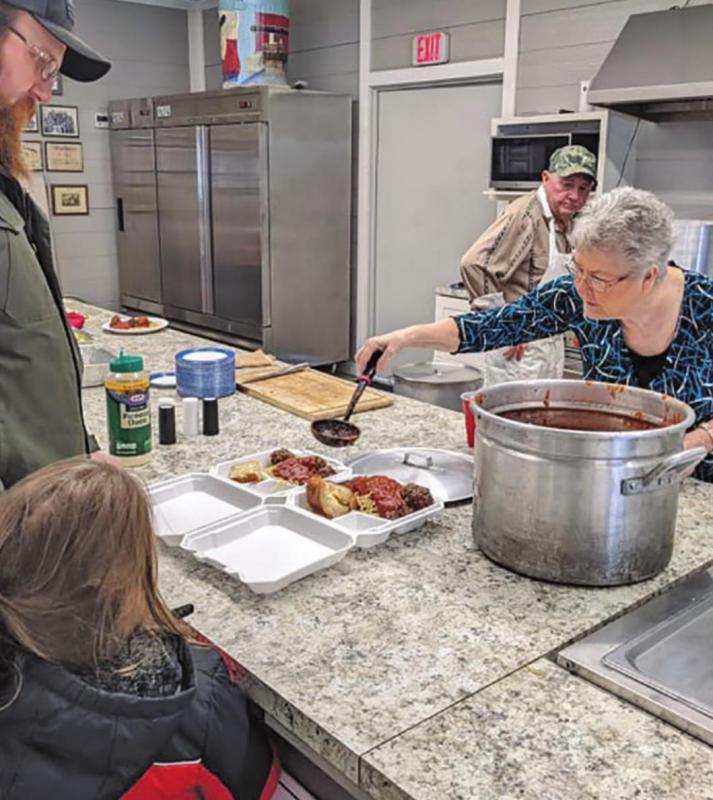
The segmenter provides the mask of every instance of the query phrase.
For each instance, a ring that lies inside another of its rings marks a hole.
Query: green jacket
[[[47,219],[14,179],[0,169],[0,486],[9,487],[26,475],[47,464],[63,458],[91,452],[90,439],[84,426],[81,401],[82,364],[78,346],[64,315],[60,287],[52,262],[49,225]]]

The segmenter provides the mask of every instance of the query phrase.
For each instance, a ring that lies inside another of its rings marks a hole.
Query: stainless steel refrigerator
[[[156,168],[152,105],[146,98],[137,100],[113,102],[110,107],[113,180],[117,217],[116,224],[122,303],[133,297],[157,310],[162,303]]]
[[[129,103],[129,131],[114,126],[114,106],[110,108],[119,236],[121,302],[128,308],[160,314],[183,325],[214,332],[243,343],[261,346],[285,359],[325,363],[347,360],[350,353],[351,97],[270,87],[252,87],[232,90],[154,98],[147,102],[151,118],[149,131],[134,124],[142,104]],[[137,169],[129,153],[138,152],[137,133],[142,143],[152,141],[155,155],[155,214],[146,201],[136,202]]]

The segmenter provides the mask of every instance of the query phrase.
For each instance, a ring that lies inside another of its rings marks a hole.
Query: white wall
[[[518,114],[545,113],[577,109],[580,81],[591,79],[596,73],[630,14],[662,10],[672,6],[670,0],[523,0],[516,108]],[[671,205],[680,217],[713,219],[713,122],[688,122],[674,123],[641,123],[636,142],[636,160],[635,185],[655,192]],[[692,5],[700,4],[701,0],[692,0]]]
[[[46,183],[89,184],[90,215],[85,217],[52,217],[58,269],[65,294],[79,297],[103,306],[118,307],[118,267],[108,131],[94,128],[95,111],[106,111],[108,100],[188,90],[187,19],[184,11],[112,0],[76,0],[77,33],[112,61],[112,68],[106,77],[96,83],[80,84],[64,78],[62,96],[54,97],[52,103],[79,106],[80,136],[79,140],[84,148],[84,173],[45,173]],[[26,138],[40,139],[39,135]]]
[[[451,61],[456,62],[503,56],[504,41],[505,0],[404,0],[373,0],[372,21],[372,70],[411,67],[412,39],[416,34],[432,30],[444,30],[450,34]]]
[[[351,94],[355,99],[358,95],[359,31],[359,0],[290,0],[290,51],[288,65],[288,78],[290,82],[305,80],[311,89]],[[206,85],[208,89],[218,89],[221,85],[221,74],[218,17],[216,8],[204,11],[205,46],[206,54]]]
[[[206,68],[206,89],[211,90],[220,89],[222,82],[222,75],[220,51],[220,44],[218,18],[218,13],[217,8],[204,10],[203,14],[204,30],[204,44]]]
[[[189,86],[186,12],[163,7],[106,0],[77,0],[77,31],[113,61],[113,70],[97,84],[80,85],[64,80],[64,94],[53,102],[80,106],[80,141],[84,144],[85,172],[80,174],[46,173],[47,183],[88,183],[91,212],[89,217],[53,218],[59,269],[66,292],[106,305],[117,304],[118,286],[114,215],[111,186],[108,132],[94,129],[94,112],[104,110],[109,99],[187,91]],[[672,0],[523,0],[516,107],[517,114],[545,113],[577,108],[580,81],[592,78],[630,14],[667,8]],[[410,65],[412,35],[430,29],[449,30],[453,61],[470,60],[502,55],[506,0],[373,0],[372,69],[392,69]],[[661,195],[683,217],[713,218],[713,122],[642,124],[638,134],[636,183]],[[359,0],[292,0],[289,80],[306,80],[311,88],[348,93],[355,99],[354,187],[356,193],[356,100],[358,96],[359,44]],[[204,11],[207,89],[220,88],[219,39],[216,8]]]

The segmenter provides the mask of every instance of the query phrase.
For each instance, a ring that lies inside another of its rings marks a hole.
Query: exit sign
[[[412,51],[412,63],[416,66],[420,66],[446,63],[449,59],[449,33],[436,31],[422,34],[414,37]]]

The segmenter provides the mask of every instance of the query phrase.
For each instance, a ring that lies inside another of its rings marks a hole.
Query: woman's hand
[[[697,447],[702,447],[706,449],[708,453],[713,452],[713,433],[710,429],[709,424],[704,423],[695,428],[684,436],[684,449],[691,449]]]
[[[356,353],[355,360],[360,374],[363,374],[370,356],[377,350],[382,350],[383,354],[377,364],[377,372],[381,372],[393,357],[406,347],[425,348],[448,352],[456,351],[460,343],[460,338],[457,325],[453,319],[449,318],[437,322],[411,326],[369,338]]]
[[[383,353],[377,364],[377,372],[382,372],[390,360],[395,355],[406,346],[406,337],[401,329],[393,332],[369,338],[360,348],[355,355],[355,359],[357,366],[358,374],[363,374],[370,357],[375,352],[381,350]]]

